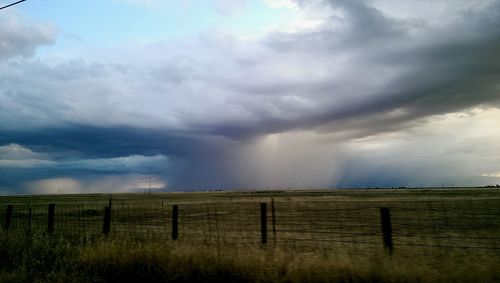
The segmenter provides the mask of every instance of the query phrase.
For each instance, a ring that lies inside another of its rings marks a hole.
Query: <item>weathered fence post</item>
[[[271,200],[271,209],[272,227],[273,238],[273,242],[275,245],[277,241],[276,234],[276,225],[275,208],[275,203],[273,197]]]
[[[108,207],[111,208],[112,206],[112,195],[110,194],[109,196]]]
[[[178,205],[173,205],[172,216],[172,240],[177,240],[178,238]]]
[[[111,221],[111,207],[107,206],[104,209],[103,229],[103,233],[104,235],[108,235],[110,231]]]
[[[387,250],[389,254],[392,254],[393,250],[392,232],[391,219],[390,212],[389,208],[384,207],[380,209],[381,216],[382,234],[382,235],[384,246]]]
[[[4,224],[4,228],[5,230],[9,230],[11,225],[11,221],[12,215],[13,205],[8,205],[6,209],[5,220]]]
[[[55,211],[55,204],[49,204],[48,207],[48,230],[47,228],[48,233],[52,233],[54,231],[54,227]]]
[[[267,204],[265,203],[261,203],[260,206],[260,213],[261,219],[260,217],[261,231],[261,242],[262,244],[266,244],[267,242]]]

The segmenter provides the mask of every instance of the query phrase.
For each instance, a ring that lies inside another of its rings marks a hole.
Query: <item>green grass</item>
[[[495,189],[456,189],[452,190],[338,190],[270,192],[135,194],[118,194],[112,196],[112,232],[107,238],[101,233],[103,209],[108,203],[109,195],[15,196],[0,198],[0,220],[5,217],[5,205],[14,204],[14,214],[11,230],[0,232],[0,282],[500,282],[500,191]],[[381,242],[379,207],[391,208],[395,246],[393,255],[388,255]],[[268,202],[269,245],[260,245],[259,202]],[[179,241],[170,240],[171,207],[174,203],[180,207]],[[56,226],[53,235],[46,234],[47,203],[56,203]],[[276,235],[272,230],[270,199],[275,201]],[[28,230],[26,214],[28,208],[32,208],[32,225]]]

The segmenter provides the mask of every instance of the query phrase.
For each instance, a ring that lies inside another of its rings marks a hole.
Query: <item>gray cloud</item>
[[[0,15],[0,60],[3,59],[15,56],[20,56],[25,57],[33,55],[39,46],[54,44],[57,34],[57,30],[53,25],[40,23],[33,23],[13,12],[5,12]]]
[[[429,24],[414,25],[415,19],[404,20],[393,18],[365,2],[351,1],[329,1],[324,4],[329,9],[342,11],[341,18],[333,17],[317,29],[293,33],[272,33],[262,41],[245,42],[229,34],[212,34],[186,46],[169,45],[147,47],[155,60],[150,63],[143,51],[129,51],[143,56],[146,66],[121,62],[121,67],[112,63],[87,63],[82,60],[65,61],[49,66],[41,62],[9,65],[4,68],[4,118],[20,121],[38,117],[33,123],[48,126],[67,123],[135,127],[150,126],[180,129],[196,134],[210,134],[239,138],[313,127],[332,128],[325,125],[353,119],[357,120],[398,110],[401,114],[398,119],[386,120],[384,124],[405,122],[432,115],[455,111],[483,104],[497,105],[498,101],[496,77],[499,73],[497,56],[499,31],[488,28],[497,22],[498,3],[494,2],[483,10],[466,14],[478,20],[472,21],[461,18],[444,27],[435,27]],[[37,79],[21,84],[25,77],[37,77]],[[157,53],[164,48],[169,49],[168,56]],[[374,125],[365,125],[372,130]]]
[[[314,109],[320,114],[305,122],[306,127],[347,119],[357,119],[400,109],[408,114],[394,122],[413,120],[430,115],[446,113],[482,104],[498,105],[498,83],[499,63],[496,55],[500,46],[498,30],[490,30],[491,25],[498,25],[499,2],[495,2],[481,11],[465,13],[459,20],[444,28],[425,25],[413,25],[413,18],[408,22],[389,18],[365,2],[353,1],[330,1],[329,5],[335,9],[340,9],[346,13],[340,21],[347,22],[338,29],[327,25],[318,31],[287,35],[278,34],[268,38],[268,44],[279,51],[299,54],[312,50],[331,56],[347,57],[340,66],[331,64],[331,69],[342,68],[339,79],[333,77],[323,84],[314,84],[308,94],[317,95],[319,99],[328,96],[325,109]],[[470,17],[474,18],[471,25]]]
[[[5,60],[0,61],[0,146],[12,154],[12,143],[26,149],[15,154],[46,153],[51,159],[22,157],[51,163],[31,164],[32,179],[24,180],[28,168],[3,167],[0,174],[19,182],[78,176],[81,180],[102,174],[143,174],[150,163],[164,171],[154,173],[172,186],[186,188],[219,187],[293,187],[378,184],[417,184],[420,176],[426,176],[434,184],[458,179],[454,171],[479,183],[500,171],[495,166],[498,156],[490,160],[476,148],[467,156],[457,154],[455,159],[447,157],[446,152],[455,145],[446,142],[446,136],[436,133],[393,148],[390,134],[417,135],[433,127],[443,115],[483,108],[493,111],[499,106],[500,36],[500,2],[443,1],[399,4],[389,0],[379,1],[297,1],[300,8],[314,17],[315,13],[328,14],[323,23],[311,28],[288,31],[273,31],[261,37],[249,39],[224,32],[209,31],[195,39],[122,47],[98,55],[67,58]],[[9,25],[38,34],[18,40],[12,32],[1,38],[9,46],[23,45],[19,52],[4,50],[8,57],[31,55],[38,46],[54,42],[55,31],[44,25],[19,23]],[[395,159],[416,147],[422,153],[429,140],[434,140],[439,149],[425,162],[418,155],[408,154],[409,162],[402,164]],[[380,137],[389,146],[379,153],[357,150],[358,140],[368,139],[365,145],[376,143],[371,137]],[[496,150],[486,137],[478,140],[466,140],[457,147],[464,148],[474,143],[483,143],[490,153]],[[441,163],[443,178],[430,175],[428,162]],[[474,167],[454,166],[472,156],[476,159]],[[127,166],[126,158],[149,160]],[[0,151],[0,161],[15,160]],[[15,181],[7,181],[2,187],[15,186]],[[49,173],[41,171],[42,165],[51,168]]]

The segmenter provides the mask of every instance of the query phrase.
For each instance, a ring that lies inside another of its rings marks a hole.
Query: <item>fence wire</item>
[[[311,201],[267,199],[265,224],[266,230],[266,245],[286,249],[300,249],[321,251],[350,248],[355,252],[378,252],[383,248],[380,207],[390,208],[392,229],[392,238],[395,251],[409,249],[426,254],[464,250],[471,252],[486,252],[500,257],[500,200],[496,199],[463,200],[457,201],[376,201],[342,201],[325,199]],[[94,236],[103,234],[104,208],[111,204],[110,234],[143,239],[159,239],[163,241],[172,241],[173,219],[172,211],[174,202],[160,201],[130,202],[124,201],[104,202],[100,200],[95,202],[55,203],[54,233]],[[261,201],[243,201],[178,203],[178,241],[199,242],[225,245],[229,244],[244,245],[262,245],[262,229],[260,205]],[[8,215],[8,204],[3,202],[0,206],[0,218],[3,222],[3,229],[13,233],[26,231],[44,233],[48,231],[48,204],[33,204],[19,203],[11,204],[10,219]]]

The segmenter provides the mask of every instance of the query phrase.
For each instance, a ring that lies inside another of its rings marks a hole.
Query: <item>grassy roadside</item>
[[[485,256],[473,258],[450,254],[442,254],[431,259],[408,253],[390,256],[373,254],[353,255],[341,250],[331,254],[302,253],[252,247],[215,247],[185,243],[175,244],[150,241],[144,242],[114,238],[79,239],[42,235],[33,235],[29,238],[6,233],[0,233],[0,282],[193,282],[379,282],[500,282],[500,264],[496,257]]]
[[[108,204],[110,195],[13,196],[0,198],[0,220],[4,219],[6,205],[14,205],[13,221],[10,231],[0,231],[0,282],[252,282],[290,283],[301,282],[500,282],[499,212],[500,191],[491,189],[460,189],[456,190],[382,190],[340,191],[228,192],[153,194],[113,194],[112,230],[108,238],[102,235],[103,207]],[[259,246],[259,201],[268,202],[271,198],[275,199],[278,234],[276,246],[271,237],[266,248]],[[379,209],[383,206],[391,207],[393,224],[395,251],[391,257],[384,252],[380,236]],[[170,240],[170,210],[172,204],[180,204],[182,228],[178,242]],[[55,232],[47,236],[47,203],[57,203]],[[27,225],[27,208],[32,208],[33,223]]]

